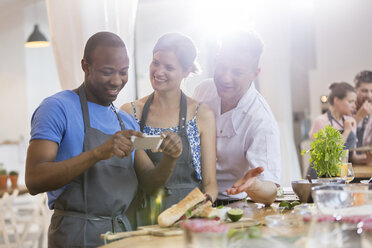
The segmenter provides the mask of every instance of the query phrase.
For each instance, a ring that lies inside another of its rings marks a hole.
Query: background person
[[[256,32],[251,31],[247,32],[238,32],[225,37],[216,58],[216,65],[213,79],[209,79],[201,83],[196,89],[193,97],[198,100],[204,102],[211,107],[216,118],[217,144],[217,162],[216,169],[219,192],[217,205],[230,203],[231,201],[243,199],[248,195],[253,201],[270,204],[276,199],[277,187],[280,182],[281,165],[279,128],[268,104],[256,89],[253,82],[260,73],[259,61],[263,48],[263,44]]]
[[[358,125],[357,132],[358,142],[357,147],[363,146],[363,144],[368,145],[372,144],[372,132],[371,135],[364,135],[366,129],[371,130],[372,128],[372,120],[371,116],[372,112],[372,71],[365,70],[360,72],[355,76],[354,81],[356,91],[357,95],[357,101],[356,103],[357,111],[354,117]]]
[[[48,238],[49,247],[96,247],[103,244],[99,235],[108,231],[115,232],[131,230],[128,211],[136,192],[138,183],[145,189],[150,192],[163,185],[170,175],[182,150],[182,144],[179,137],[170,132],[165,133],[166,137],[161,147],[164,155],[156,168],[143,150],[133,151],[133,146],[130,140],[131,135],[142,137],[138,126],[134,118],[113,106],[113,102],[128,80],[129,60],[124,42],[117,35],[107,32],[101,32],[94,35],[87,41],[81,65],[84,72],[84,82],[78,89],[63,91],[45,99],[33,114],[31,125],[31,139],[28,149],[26,164],[26,185],[32,195],[48,191],[48,206],[54,210],[49,229]]]
[[[329,110],[325,113],[319,116],[313,121],[312,126],[309,132],[309,137],[314,141],[314,133],[316,133],[326,127],[324,126],[330,125],[341,132],[343,136],[345,144],[344,145],[345,149],[355,148],[357,140],[356,135],[356,122],[352,115],[356,108],[356,93],[354,87],[344,81],[339,83],[335,82],[337,83],[333,83],[329,86],[330,92],[328,97],[328,101],[330,104]]]
[[[372,90],[372,71],[365,70],[360,72],[355,76],[354,81],[357,94],[357,111],[354,117],[355,117],[358,125],[357,130],[357,134],[358,140],[357,147],[366,146],[372,145]],[[364,153],[360,153],[362,158],[357,162],[361,164],[365,164],[372,165],[372,152],[368,152]]]
[[[180,87],[181,82],[190,74],[198,71],[195,62],[197,51],[191,39],[184,35],[176,33],[170,33],[162,36],[157,42],[153,50],[153,57],[150,67],[150,79],[154,92],[150,95],[133,102],[125,104],[121,108],[134,116],[140,127],[141,132],[152,135],[159,134],[165,130],[180,134],[183,146],[183,151],[171,176],[165,185],[165,191],[163,196],[158,196],[158,202],[156,202],[157,195],[144,195],[139,207],[138,225],[155,224],[158,213],[177,203],[196,187],[200,187],[213,203],[217,195],[217,185],[215,173],[216,150],[215,123],[213,112],[205,105],[185,96]],[[147,149],[147,154],[156,165],[162,156],[162,152],[154,152]],[[162,206],[158,209],[160,201]]]
[[[352,115],[355,111],[356,107],[356,93],[354,88],[349,84],[345,82],[333,83],[329,86],[330,92],[328,97],[328,101],[330,104],[329,110],[325,113],[319,116],[313,121],[312,126],[309,132],[309,137],[314,141],[314,134],[318,132],[322,129],[329,125],[340,131],[343,137],[344,145],[344,149],[348,149],[355,148],[357,143],[356,130],[356,122]],[[362,157],[354,152],[349,152],[349,156],[348,160],[352,161],[354,163],[360,160]],[[317,178],[317,174],[314,168],[310,166],[307,173],[312,178]]]

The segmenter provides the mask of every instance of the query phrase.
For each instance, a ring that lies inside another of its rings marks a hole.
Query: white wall
[[[372,70],[372,34],[370,27],[372,20],[372,16],[370,11],[372,8],[372,1],[366,0],[334,0],[320,1],[315,1],[315,14],[316,44],[316,68],[310,75],[311,115],[312,119],[321,113],[321,108],[319,99],[321,95],[328,95],[329,92],[328,87],[332,82],[339,81],[344,81],[353,84],[353,79],[357,72],[364,70]]]
[[[27,135],[27,130],[28,117],[27,114],[27,104],[25,64],[25,51],[23,46],[24,42],[23,12],[23,8],[16,8],[6,12],[4,9],[0,11],[0,35],[1,39],[0,54],[0,124],[0,141],[18,139],[20,135]]]
[[[50,46],[41,48],[24,48],[25,52],[25,68],[27,96],[27,117],[28,121],[27,126],[28,134],[30,130],[30,122],[33,112],[39,105],[43,99],[60,91],[61,89],[53,53],[51,41]],[[25,6],[23,11],[24,21],[24,40],[27,40],[34,28],[35,23],[39,24],[39,29],[50,42],[51,40],[51,36],[49,30],[48,20],[46,12],[46,6],[44,1],[40,1]],[[27,141],[29,136],[27,135]]]
[[[41,48],[25,48],[24,43],[33,30],[35,23],[38,23],[40,29],[45,36],[50,39],[48,24],[44,1],[14,1],[2,6],[0,13],[0,36],[2,40],[0,48],[0,103],[0,161],[8,171],[13,170],[20,171],[19,183],[24,185],[24,168],[25,156],[30,130],[30,121],[32,113],[44,98],[54,93],[58,92],[60,88],[51,47]],[[8,141],[13,144],[1,144]]]

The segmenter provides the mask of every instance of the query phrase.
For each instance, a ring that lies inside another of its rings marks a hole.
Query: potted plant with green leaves
[[[11,182],[11,186],[13,187],[17,187],[18,176],[19,174],[18,172],[13,170],[14,171],[10,171],[9,173],[9,177]]]
[[[3,165],[4,164],[0,163],[0,189],[6,189],[7,187],[7,182],[8,176],[5,169],[3,169]]]
[[[309,151],[302,151],[302,155],[308,152],[310,153],[310,163],[312,163],[316,171],[319,178],[329,178],[336,177],[340,176],[341,172],[342,159],[347,156],[347,151],[343,149],[344,147],[344,143],[342,134],[337,130],[328,124],[326,127],[322,129],[318,132],[314,134],[314,140],[311,144],[311,147]]]

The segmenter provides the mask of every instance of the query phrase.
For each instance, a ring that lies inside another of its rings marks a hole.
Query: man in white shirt
[[[262,41],[256,33],[251,32],[240,32],[229,36],[223,41],[216,60],[216,66],[213,79],[209,79],[201,83],[194,92],[194,98],[207,104],[214,111],[216,119],[217,141],[217,162],[216,167],[219,190],[217,205],[245,198],[247,194],[254,201],[269,204],[275,200],[277,190],[280,180],[281,168],[280,139],[279,128],[270,108],[263,97],[258,93],[253,82],[261,71],[258,65],[263,46]]]

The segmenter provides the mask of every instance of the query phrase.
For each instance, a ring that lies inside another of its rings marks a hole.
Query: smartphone
[[[160,135],[148,135],[144,137],[143,138],[135,136],[131,136],[131,141],[133,144],[135,149],[148,149],[155,150],[159,149],[160,146],[163,140]]]

